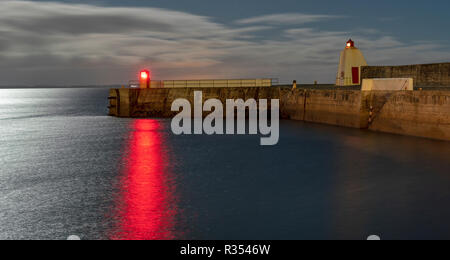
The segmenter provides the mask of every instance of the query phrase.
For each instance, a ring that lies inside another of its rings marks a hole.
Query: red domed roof
[[[353,40],[351,38],[347,43],[347,48],[350,48],[355,47],[355,44]]]

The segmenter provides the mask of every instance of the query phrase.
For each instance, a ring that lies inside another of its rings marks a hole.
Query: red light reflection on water
[[[135,120],[133,123],[133,129],[128,146],[125,160],[125,167],[120,187],[122,193],[117,204],[118,213],[116,217],[118,224],[117,231],[112,235],[112,239],[139,240],[166,240],[175,239],[178,237],[174,230],[177,212],[176,197],[174,194],[174,186],[170,184],[170,174],[167,167],[169,160],[162,133],[160,122],[153,120]]]

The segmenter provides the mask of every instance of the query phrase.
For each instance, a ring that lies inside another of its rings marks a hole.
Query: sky
[[[423,1],[415,0],[378,1],[298,0],[154,0],[44,1],[0,0],[0,86],[37,85],[94,85],[125,84],[130,80],[136,79],[140,69],[150,68],[154,80],[176,79],[277,78],[282,84],[296,80],[301,83],[334,83],[340,54],[348,39],[352,38],[363,52],[370,65],[395,65],[442,62],[450,62],[450,19],[448,15],[450,4],[448,0]]]

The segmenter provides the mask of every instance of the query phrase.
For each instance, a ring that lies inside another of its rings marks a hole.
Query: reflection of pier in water
[[[179,236],[175,232],[175,224],[178,211],[176,203],[176,197],[174,193],[174,185],[170,185],[171,177],[167,167],[169,160],[167,152],[164,146],[164,140],[160,123],[155,120],[136,120],[132,122],[132,126],[129,143],[124,154],[124,162],[125,166],[120,183],[121,195],[117,200],[117,213],[115,217],[117,222],[117,226],[112,236],[113,239],[133,239],[160,240],[175,239]]]

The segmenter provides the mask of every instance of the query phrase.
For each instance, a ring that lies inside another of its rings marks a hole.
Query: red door
[[[352,67],[352,80],[353,84],[360,84],[359,68],[360,67]]]

